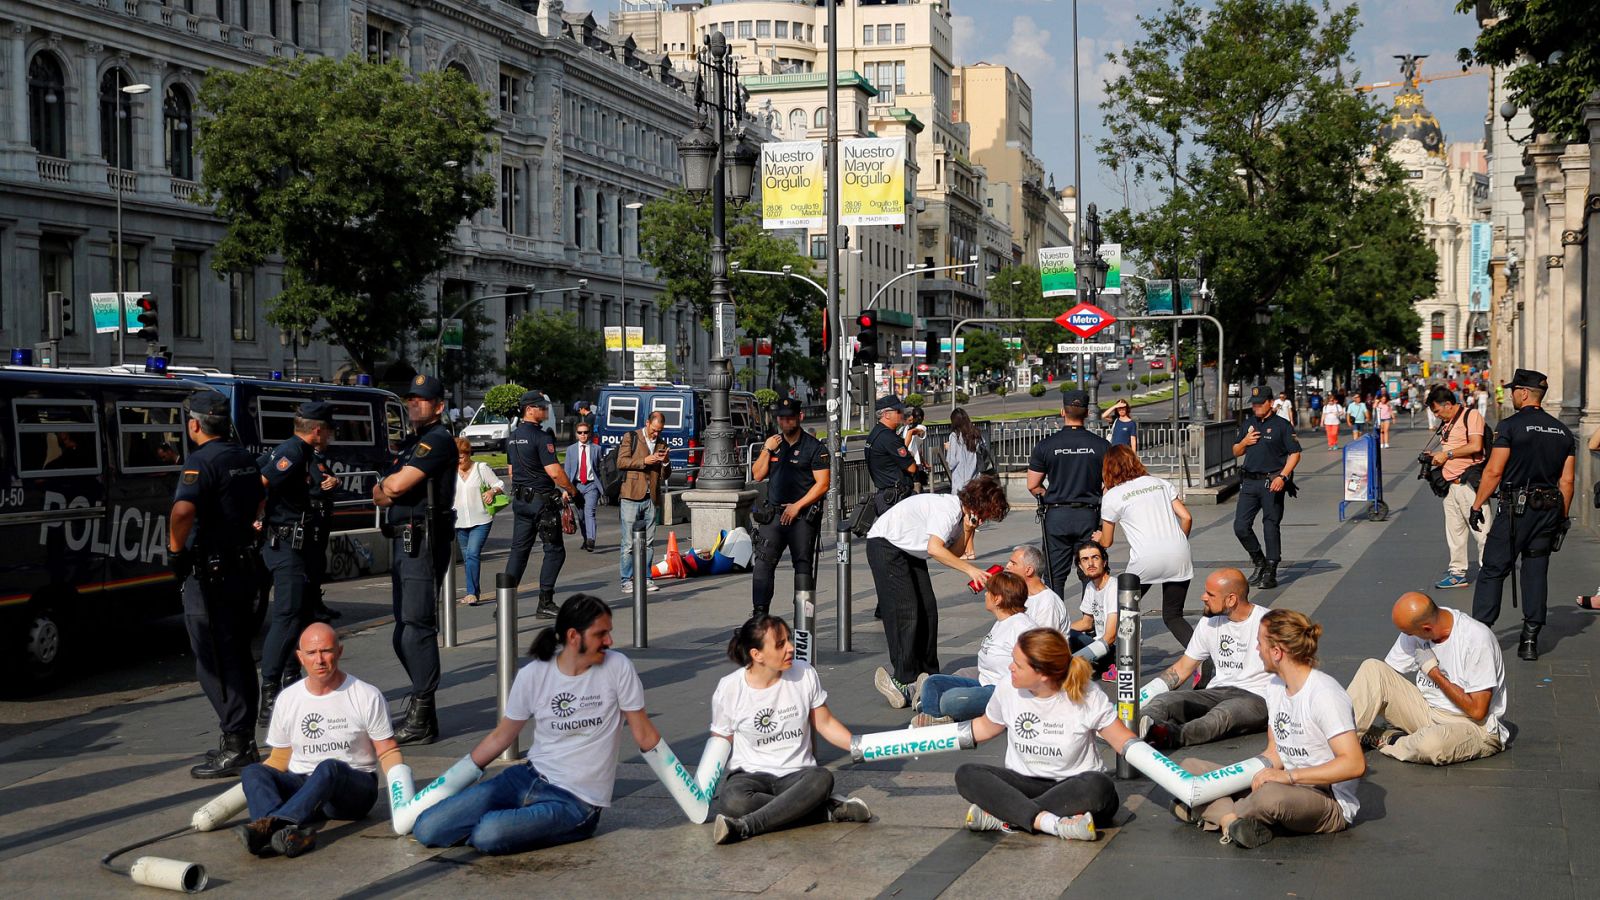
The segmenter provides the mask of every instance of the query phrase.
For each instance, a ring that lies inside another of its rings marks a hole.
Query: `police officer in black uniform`
[[[272,577],[273,593],[268,630],[262,646],[260,703],[257,724],[264,727],[270,724],[272,709],[285,680],[295,681],[300,666],[288,666],[300,634],[312,621],[313,599],[319,588],[321,567],[314,558],[319,546],[318,535],[328,527],[321,498],[327,478],[315,458],[332,438],[333,408],[326,402],[310,402],[300,405],[293,423],[294,435],[257,460],[266,495],[261,554]]]
[[[1569,523],[1567,516],[1574,491],[1576,439],[1570,430],[1541,407],[1549,383],[1543,373],[1518,368],[1508,385],[1515,413],[1500,422],[1468,521],[1475,530],[1483,526],[1482,506],[1493,496],[1500,501],[1484,546],[1482,567],[1475,590],[1472,617],[1492,627],[1500,613],[1503,584],[1519,557],[1524,617],[1517,656],[1524,660],[1538,660],[1537,637],[1546,620],[1549,555],[1558,549]]]
[[[774,408],[780,432],[768,438],[751,466],[754,481],[769,480],[765,510],[766,521],[762,522],[756,535],[752,587],[752,618],[768,614],[774,591],[775,570],[782,554],[787,548],[796,576],[814,575],[814,561],[823,506],[830,482],[829,455],[826,444],[801,428],[803,414],[798,399],[784,397]]]
[[[577,491],[568,478],[555,450],[554,436],[542,426],[550,414],[550,399],[540,391],[530,390],[518,400],[521,420],[507,439],[507,459],[511,474],[514,527],[511,549],[504,572],[520,585],[535,538],[542,540],[543,558],[540,573],[537,618],[554,618],[559,610],[553,599],[557,579],[566,557],[560,518],[563,504],[577,497]]]
[[[260,759],[253,733],[257,684],[251,649],[251,602],[255,593],[257,523],[265,493],[255,456],[233,441],[229,400],[216,391],[203,391],[186,400],[186,432],[195,446],[182,469],[168,520],[168,560],[181,586],[185,622],[201,688],[217,713],[222,734],[218,750],[190,771],[194,778],[232,777]]]
[[[1045,548],[1049,565],[1048,580],[1052,589],[1064,596],[1063,587],[1069,574],[1075,571],[1075,546],[1094,537],[1098,531],[1102,493],[1102,464],[1110,443],[1085,427],[1089,403],[1088,393],[1080,390],[1062,392],[1062,430],[1039,441],[1030,456],[1027,487],[1030,493],[1040,500]]]
[[[1281,522],[1292,473],[1300,461],[1301,449],[1292,424],[1272,411],[1273,393],[1266,384],[1252,387],[1250,397],[1251,413],[1243,418],[1233,450],[1234,457],[1241,457],[1241,482],[1234,522],[1234,533],[1255,565],[1248,584],[1266,589],[1277,588],[1277,568],[1281,560]],[[1255,517],[1262,516],[1265,551],[1253,532]]]
[[[431,744],[439,735],[434,695],[440,679],[436,601],[450,555],[454,520],[454,475],[457,457],[453,438],[441,419],[445,406],[443,385],[433,376],[418,375],[409,383],[404,401],[414,433],[402,441],[387,472],[376,483],[371,494],[376,505],[387,510],[384,529],[391,535],[391,576],[394,625],[393,647],[413,685],[403,723],[395,730],[394,739],[401,744]]]
[[[878,420],[867,436],[865,450],[866,465],[875,491],[873,500],[876,514],[880,516],[897,502],[913,491],[913,477],[917,467],[898,431],[906,420],[907,407],[897,395],[888,395],[877,399],[875,406]]]

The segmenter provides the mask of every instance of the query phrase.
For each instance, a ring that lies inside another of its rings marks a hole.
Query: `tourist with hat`
[[[1273,394],[1267,385],[1255,385],[1249,396],[1251,412],[1243,417],[1232,452],[1240,461],[1240,491],[1233,525],[1235,535],[1249,555],[1254,568],[1248,584],[1266,589],[1277,588],[1277,569],[1281,559],[1281,526],[1286,496],[1292,491],[1292,474],[1301,459],[1301,448],[1292,425],[1273,412]],[[1264,545],[1253,532],[1257,515],[1262,517]]]
[[[757,513],[759,526],[755,539],[752,587],[752,618],[768,615],[774,591],[775,571],[783,552],[787,549],[797,580],[801,575],[814,576],[814,563],[825,498],[830,484],[829,451],[824,443],[802,429],[803,413],[798,399],[784,397],[773,406],[779,432],[767,438],[752,464],[751,477],[754,482],[768,481],[766,500]]]

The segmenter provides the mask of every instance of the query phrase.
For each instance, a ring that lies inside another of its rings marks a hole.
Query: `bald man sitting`
[[[319,622],[303,630],[297,648],[298,661],[308,674],[304,679],[282,690],[273,709],[267,742],[273,748],[267,761],[244,768],[241,778],[253,822],[235,827],[235,833],[252,855],[295,857],[316,848],[316,826],[326,819],[357,820],[368,815],[379,795],[379,767],[385,772],[402,761],[382,694],[377,688],[343,672],[338,666],[343,648],[335,631]]]
[[[1159,677],[1170,690],[1152,698],[1141,710],[1138,735],[1159,749],[1172,749],[1265,730],[1268,712],[1265,696],[1271,679],[1257,650],[1259,624],[1269,609],[1250,603],[1248,582],[1240,569],[1226,568],[1215,571],[1206,579],[1203,597],[1204,614],[1181,658]],[[1213,661],[1216,673],[1205,690],[1179,690],[1207,660]]]
[[[1509,735],[1501,720],[1507,707],[1502,653],[1491,629],[1458,610],[1438,607],[1427,594],[1412,592],[1402,595],[1393,607],[1392,620],[1401,634],[1384,660],[1367,659],[1347,688],[1354,707],[1356,730],[1364,735],[1363,744],[1401,761],[1445,765],[1500,753]],[[1380,732],[1373,725],[1380,716],[1390,725]]]

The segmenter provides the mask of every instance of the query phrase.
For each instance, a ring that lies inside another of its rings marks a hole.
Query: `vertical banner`
[[[1108,265],[1104,288],[1099,292],[1102,294],[1121,295],[1122,259],[1122,250],[1120,244],[1101,244],[1098,249],[1098,254]]]
[[[905,178],[906,142],[899,138],[856,138],[842,140],[840,146],[840,206],[842,226],[883,225],[903,225],[905,220],[906,183]]]
[[[763,228],[768,229],[793,228],[822,229],[826,227],[825,196],[825,154],[823,141],[772,142],[761,144],[761,192],[763,211]]]
[[[118,319],[119,295],[115,292],[99,292],[90,294],[91,310],[95,333],[115,333],[118,329]]]
[[[1075,248],[1068,247],[1040,248],[1038,252],[1038,261],[1041,274],[1041,285],[1044,297],[1076,295]]]
[[[1146,315],[1171,315],[1178,314],[1174,308],[1170,280],[1150,280],[1145,286]],[[1194,310],[1194,293],[1198,287],[1198,282],[1194,279],[1180,279],[1180,285],[1182,314],[1192,314]]]
[[[603,330],[606,350],[610,352],[622,352],[624,348],[623,341],[623,328],[620,326],[605,326]]]
[[[1469,312],[1485,312],[1489,310],[1492,291],[1489,270],[1492,240],[1491,224],[1487,222],[1472,222],[1470,231]]]
[[[464,320],[459,318],[444,319],[445,324],[440,336],[441,349],[448,351],[464,351]]]

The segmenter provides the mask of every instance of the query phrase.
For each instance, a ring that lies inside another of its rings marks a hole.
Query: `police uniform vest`
[[[769,454],[768,501],[772,506],[782,506],[802,499],[816,484],[815,471],[826,469],[829,464],[829,454],[826,446],[821,440],[802,430],[793,445],[781,439],[777,449]]]
[[[260,459],[260,473],[267,483],[267,499],[264,521],[268,526],[289,525],[314,525],[320,520],[323,510],[323,500],[320,488],[322,473],[313,448],[298,435],[286,440]]]
[[[1246,448],[1241,464],[1244,476],[1250,478],[1270,478],[1281,473],[1290,455],[1302,451],[1292,426],[1287,420],[1273,413],[1260,418],[1249,412],[1242,422],[1236,438],[1236,442],[1244,440],[1253,426],[1261,437],[1256,443]]]
[[[454,486],[451,479],[456,463],[454,440],[442,424],[434,423],[419,435],[408,438],[402,443],[393,463],[385,475],[392,475],[407,466],[417,467],[425,476],[404,493],[394,497],[388,515],[389,524],[400,524],[427,518],[431,514],[435,519],[453,515]],[[430,484],[432,493],[430,509]]]
[[[507,440],[507,459],[512,468],[513,482],[512,487],[518,499],[527,499],[533,495],[553,493],[556,489],[555,483],[546,470],[546,466],[559,463],[553,436],[540,425],[524,421],[517,425]]]
[[[870,430],[866,444],[866,457],[867,467],[875,489],[880,490],[893,487],[906,477],[913,462],[908,449],[896,433],[879,422]]]
[[[1575,455],[1575,437],[1567,427],[1542,408],[1526,406],[1501,422],[1492,446],[1509,448],[1510,452],[1500,487],[1504,493],[1524,489],[1540,493],[1546,502],[1555,493],[1559,503],[1559,481],[1568,457]]]
[[[196,509],[196,518],[190,538],[190,548],[202,554],[226,554],[241,551],[254,544],[256,539],[253,527],[264,493],[256,457],[233,441],[214,439],[193,450],[181,472],[173,500],[192,502]]]
[[[1031,455],[1029,470],[1045,474],[1047,489],[1040,498],[1046,506],[1069,505],[1083,507],[1098,507],[1102,497],[1102,464],[1110,443],[1081,426],[1067,426],[1040,441]]]

